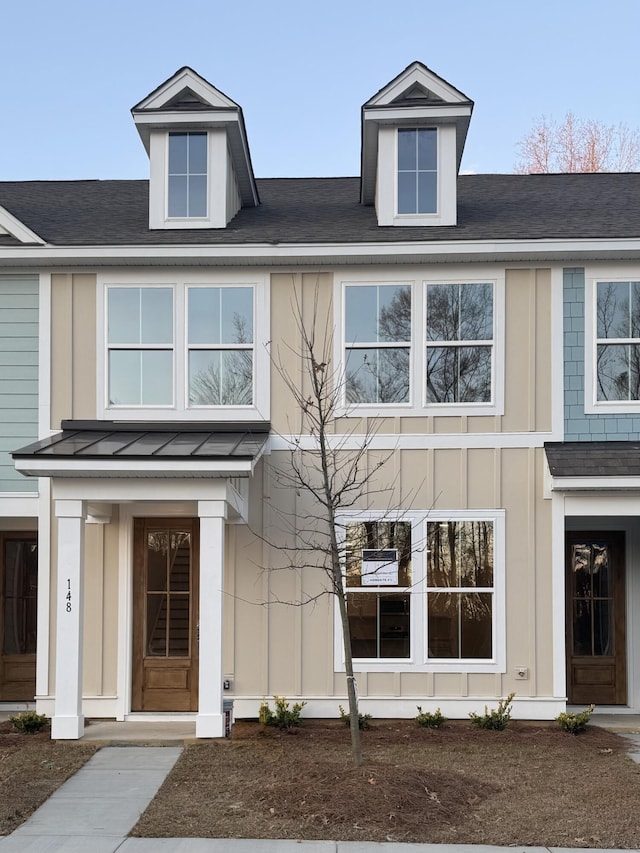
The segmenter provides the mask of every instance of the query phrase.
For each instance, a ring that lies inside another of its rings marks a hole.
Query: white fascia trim
[[[38,434],[40,438],[48,437],[51,433],[50,424],[51,402],[51,367],[50,363],[51,343],[51,273],[40,273],[39,278],[38,300],[39,298],[38,315],[38,352]]]
[[[30,476],[73,477],[100,476],[121,476],[132,479],[137,476],[178,477],[188,477],[195,474],[226,477],[231,476],[250,476],[257,460],[196,460],[172,461],[120,459],[111,458],[107,460],[49,459],[31,458],[29,459],[17,459],[15,463],[16,470]]]
[[[435,105],[431,107],[418,106],[412,107],[401,107],[394,109],[367,109],[364,114],[365,121],[372,120],[382,123],[407,124],[417,120],[427,120],[437,123],[442,119],[453,119],[471,115],[472,109],[471,105],[462,104],[458,106],[442,105]]]
[[[611,240],[557,240],[425,241],[378,243],[300,243],[219,245],[91,246],[0,247],[0,261],[56,262],[62,264],[103,261],[116,262],[138,261],[147,262],[152,259],[159,261],[238,260],[261,260],[266,266],[292,258],[298,261],[303,257],[312,260],[330,258],[332,263],[337,256],[374,263],[383,258],[388,258],[390,263],[400,263],[403,258],[422,257],[421,263],[436,262],[444,256],[455,256],[459,259],[472,255],[507,260],[513,255],[518,262],[524,257],[533,260],[540,257],[547,262],[558,261],[566,265],[578,258],[586,259],[608,253],[613,256],[640,254],[640,238],[624,238]]]
[[[39,496],[37,492],[32,492],[26,493],[0,493],[0,518],[38,518],[39,514]]]
[[[237,107],[229,110],[213,111],[201,111],[172,113],[164,112],[157,114],[144,114],[134,115],[134,122],[139,125],[150,126],[156,126],[160,128],[166,128],[169,123],[179,128],[190,124],[199,128],[239,121],[238,111]]]
[[[563,273],[562,267],[554,266],[551,270],[551,423],[553,438],[547,439],[549,441],[562,441],[564,437],[564,312]]]
[[[620,476],[618,477],[551,477],[551,490],[555,492],[572,491],[604,491],[608,490],[627,491],[633,491],[640,490],[640,476]]]
[[[484,433],[382,434],[370,435],[359,433],[335,434],[327,436],[328,446],[333,450],[353,451],[362,449],[365,444],[371,451],[447,449],[471,449],[532,448],[543,447],[544,443],[555,440],[550,432],[528,433]],[[308,451],[318,449],[318,438],[310,435],[294,435],[272,434],[268,442],[268,451],[291,451],[297,449]]]
[[[12,236],[23,243],[46,245],[46,242],[38,235],[25,225],[8,211],[4,207],[0,206],[0,230],[3,229]]]

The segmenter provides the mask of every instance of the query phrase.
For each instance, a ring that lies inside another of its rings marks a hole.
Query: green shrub
[[[469,716],[473,725],[483,729],[496,730],[504,730],[507,726],[511,716],[511,706],[515,693],[510,693],[506,699],[500,699],[498,705],[497,709],[489,711],[487,706],[485,706],[485,713],[481,715],[471,712]]]
[[[584,730],[589,722],[591,714],[596,706],[592,704],[581,713],[574,713],[562,712],[555,720],[565,732],[576,735]]]
[[[372,714],[366,714],[358,713],[358,726],[360,730],[366,730],[370,729],[370,722],[372,718]],[[340,720],[349,728],[351,724],[350,714],[346,712],[343,706],[339,705]]]
[[[14,716],[10,716],[9,719],[15,729],[24,734],[31,734],[42,730],[47,725],[47,719],[46,715],[40,715],[33,711],[25,711]]]
[[[282,729],[288,729],[300,726],[301,722],[301,711],[307,702],[294,703],[292,707],[285,697],[274,696],[275,710],[271,710],[266,700],[261,703],[259,714],[259,722],[263,725],[273,726]]]
[[[418,725],[422,727],[434,728],[438,728],[447,722],[447,718],[443,716],[439,708],[437,708],[435,712],[423,712],[421,706],[417,706],[418,714],[415,719]]]

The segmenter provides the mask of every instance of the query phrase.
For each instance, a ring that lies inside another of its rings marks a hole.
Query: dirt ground
[[[10,722],[0,722],[0,835],[6,835],[13,831],[65,781],[79,769],[96,752],[95,748],[72,743],[51,742],[49,728],[37,733],[28,735],[16,733]]]
[[[565,735],[556,725],[513,723],[503,732],[477,730],[467,721],[456,721],[439,730],[420,729],[413,721],[373,721],[371,730],[363,732],[364,764],[357,769],[351,761],[349,731],[338,721],[307,721],[293,734],[262,728],[256,723],[236,722],[232,739],[188,746],[132,834],[149,837],[246,837],[458,843],[576,847],[640,848],[640,768],[627,756],[628,742],[592,725],[580,736]]]

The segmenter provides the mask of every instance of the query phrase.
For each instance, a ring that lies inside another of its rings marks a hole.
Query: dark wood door
[[[196,711],[198,706],[198,560],[199,548],[197,519],[135,519],[134,524],[133,643],[132,711]]]
[[[1,644],[0,667],[0,701],[33,701],[35,694],[37,588],[37,538],[35,533],[0,533],[0,636]]]
[[[569,702],[575,704],[615,705],[627,703],[626,666],[625,579],[625,541],[623,532],[587,533],[571,532],[566,535],[567,643],[567,689]]]

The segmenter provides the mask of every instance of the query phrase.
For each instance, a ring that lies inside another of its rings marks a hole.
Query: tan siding
[[[52,325],[51,366],[51,429],[58,429],[63,418],[96,418],[96,276],[86,274],[53,274],[52,281],[51,321]]]

